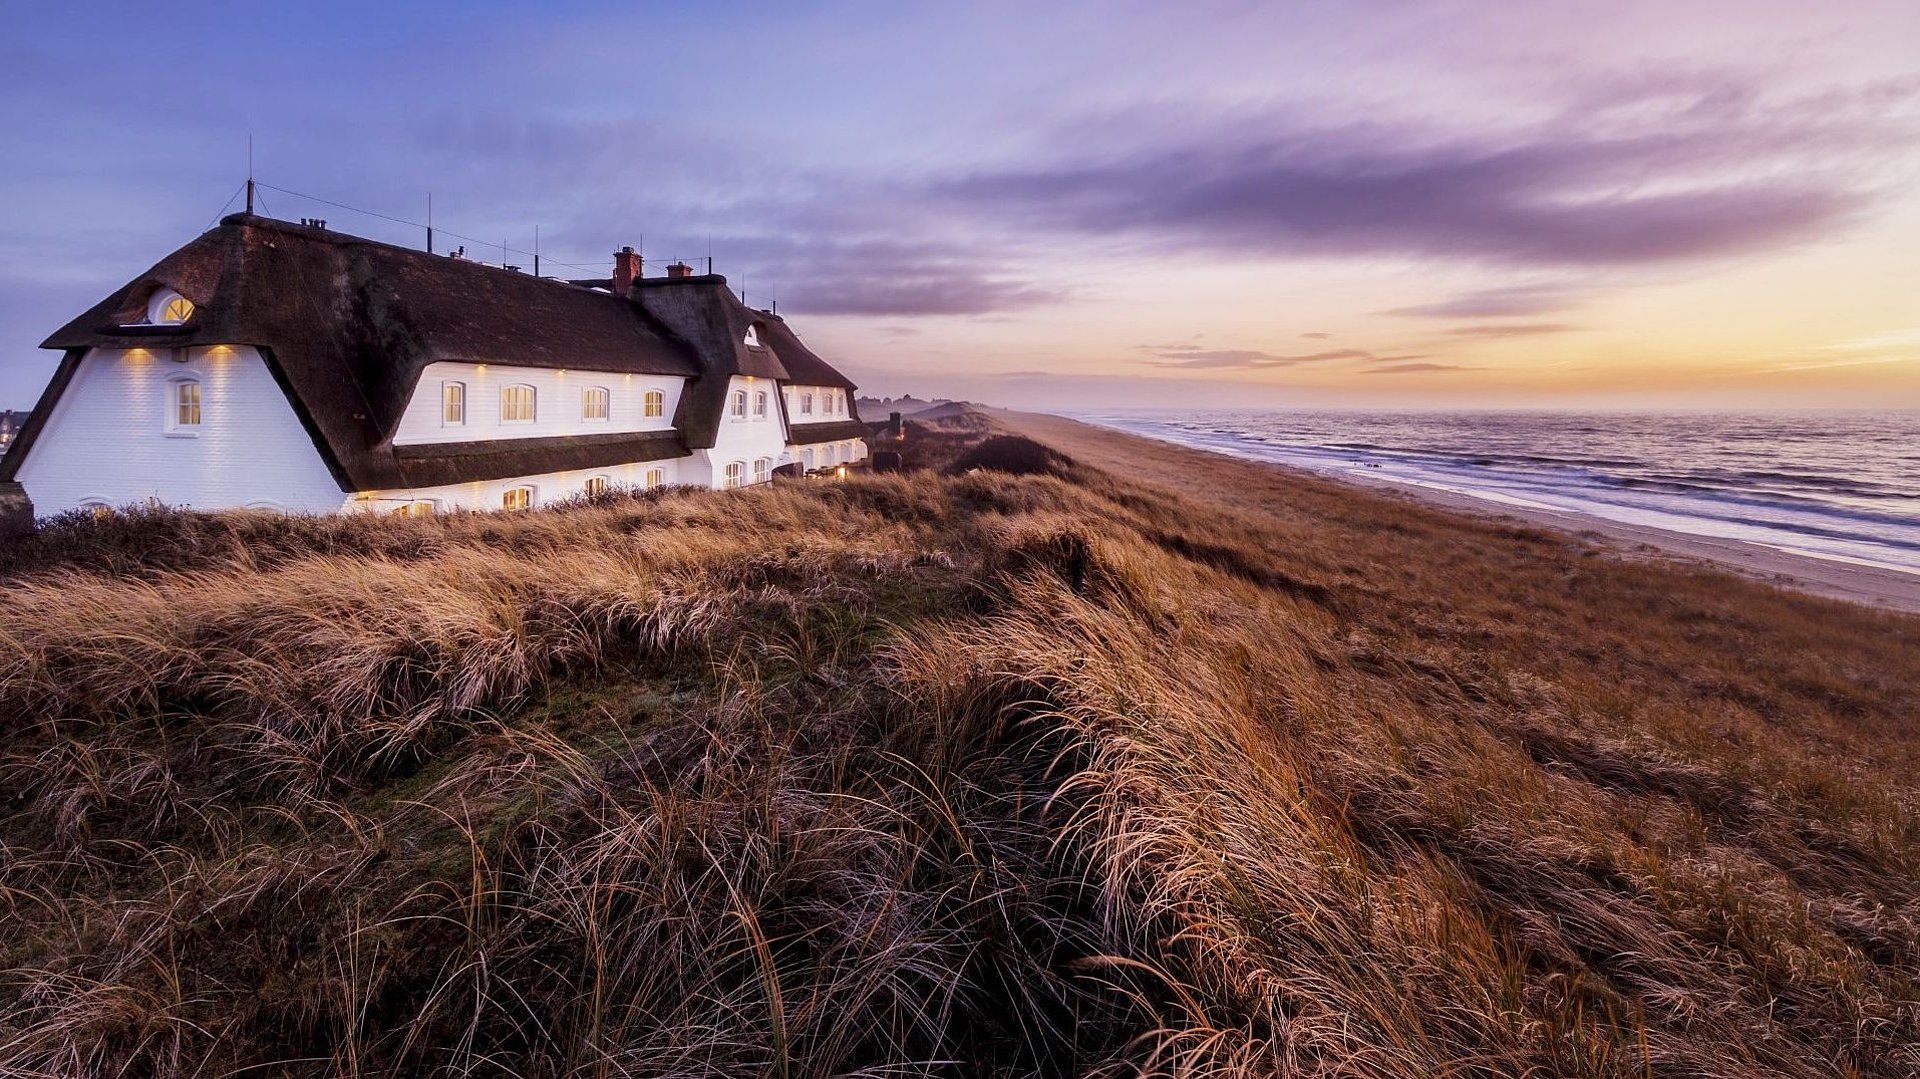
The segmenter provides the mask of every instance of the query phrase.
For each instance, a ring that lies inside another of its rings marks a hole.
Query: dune
[[[7,1074],[1573,1076],[1908,1076],[1920,1071],[1920,619],[1492,518],[1043,418],[1000,414],[908,433],[905,472],[716,492],[621,493],[522,515],[312,519],[151,511],[63,520],[0,553],[0,791],[0,1071]]]

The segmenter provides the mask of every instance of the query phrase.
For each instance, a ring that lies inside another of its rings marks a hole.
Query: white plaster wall
[[[257,506],[293,511],[333,512],[344,496],[258,351],[243,345],[187,349],[185,363],[173,361],[171,349],[89,350],[17,474],[40,515],[49,515],[92,503],[121,506],[153,499],[169,505],[209,510]],[[173,379],[194,376],[201,382],[201,425],[196,435],[168,433]]]
[[[840,440],[828,442],[797,445],[791,448],[791,459],[800,462],[808,469],[823,468],[862,460],[868,456],[866,444],[861,440]]]
[[[518,486],[533,486],[533,505],[538,508],[582,496],[588,478],[605,475],[611,487],[641,489],[656,485],[707,484],[704,467],[691,469],[696,475],[690,480],[681,477],[692,457],[618,465],[603,468],[575,470],[525,477],[465,483],[441,487],[368,492],[346,497],[345,510],[381,513],[394,511],[416,501],[433,502],[436,513],[463,510],[502,510],[505,491]],[[654,470],[660,471],[659,484],[648,483],[649,473]]]
[[[796,385],[789,384],[782,387],[786,400],[789,419],[795,423],[824,422],[849,418],[846,400],[846,391],[840,388]],[[813,395],[813,410],[810,414],[801,412],[802,395]]]
[[[781,390],[776,380],[735,375],[729,382],[727,401],[712,449],[696,452],[686,466],[688,477],[681,482],[717,487],[723,486],[726,463],[740,461],[746,464],[746,483],[753,483],[753,462],[760,457],[770,460],[769,471],[796,459],[788,452],[785,429],[779,414],[779,403],[773,397]],[[744,419],[733,416],[731,410],[732,393],[743,390],[748,396],[748,414]],[[761,392],[768,393],[767,416],[753,416],[752,404],[754,395]],[[693,479],[693,472],[703,472],[703,478]]]
[[[396,431],[394,444],[473,441],[616,432],[670,430],[685,379],[676,377],[436,361],[424,369]],[[531,423],[501,421],[501,389],[519,383],[536,388],[536,419]],[[466,423],[447,425],[442,420],[442,386],[447,380],[465,383],[467,394]],[[583,419],[583,393],[590,386],[609,390],[609,419],[590,421]],[[644,395],[653,389],[666,395],[661,417],[644,416]]]

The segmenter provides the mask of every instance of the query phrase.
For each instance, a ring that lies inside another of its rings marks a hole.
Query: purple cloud
[[[1578,300],[1570,287],[1557,285],[1516,285],[1472,291],[1430,303],[1392,309],[1382,313],[1397,316],[1439,318],[1481,318],[1537,315],[1572,307]]]
[[[1405,363],[1373,368],[1362,373],[1372,375],[1384,374],[1388,375],[1401,374],[1467,371],[1479,370],[1479,368],[1437,363]]]
[[[1345,349],[1290,355],[1243,349],[1204,349],[1190,345],[1170,346],[1141,346],[1157,358],[1150,362],[1153,366],[1186,369],[1269,368],[1348,359],[1371,360],[1377,358],[1365,350]]]
[[[1567,324],[1555,323],[1538,323],[1534,324],[1491,324],[1460,327],[1444,331],[1449,336],[1482,339],[1495,339],[1546,335],[1578,331],[1581,327]]]
[[[1858,178],[1858,169],[1911,146],[1915,133],[1838,107],[1823,115],[1788,104],[1769,110],[1745,94],[1695,86],[1699,101],[1629,135],[1581,122],[1673,88],[1663,85],[1617,93],[1531,130],[1494,136],[1438,137],[1429,132],[1364,125],[1328,130],[1301,130],[1278,118],[1222,125],[1213,131],[1127,151],[976,175],[943,186],[952,200],[1037,227],[1140,239],[1159,246],[1261,256],[1390,254],[1515,265],[1566,266],[1640,265],[1728,256],[1801,242],[1853,221],[1882,194]],[[1141,131],[1186,130],[1141,116]]]

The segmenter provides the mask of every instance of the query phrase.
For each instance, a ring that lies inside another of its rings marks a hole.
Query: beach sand
[[[1124,470],[1135,478],[1176,487],[1192,487],[1201,476],[1208,485],[1224,485],[1255,493],[1271,488],[1273,498],[1285,498],[1282,478],[1319,480],[1363,489],[1382,498],[1407,500],[1481,518],[1564,532],[1571,539],[1624,559],[1669,559],[1722,569],[1777,586],[1894,610],[1920,613],[1920,574],[1811,557],[1747,542],[1701,536],[1614,521],[1578,512],[1516,507],[1449,491],[1417,487],[1358,475],[1334,477],[1273,463],[1245,460],[1049,415],[995,409],[991,414],[1006,427],[1101,467]]]

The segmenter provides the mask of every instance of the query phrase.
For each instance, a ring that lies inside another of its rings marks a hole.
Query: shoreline
[[[1191,454],[1207,460],[1313,479],[1377,495],[1396,498],[1480,520],[1513,523],[1555,531],[1628,560],[1664,560],[1716,569],[1771,585],[1884,610],[1920,614],[1920,574],[1792,552],[1747,541],[1704,536],[1650,526],[1621,522],[1573,510],[1523,506],[1452,490],[1352,474],[1332,474],[1298,466],[1231,455],[1121,429],[1051,414],[994,410],[1004,422],[1047,429],[1038,437],[1073,438],[1066,425],[1115,440],[1136,440],[1146,446],[1171,450],[1174,461]]]

